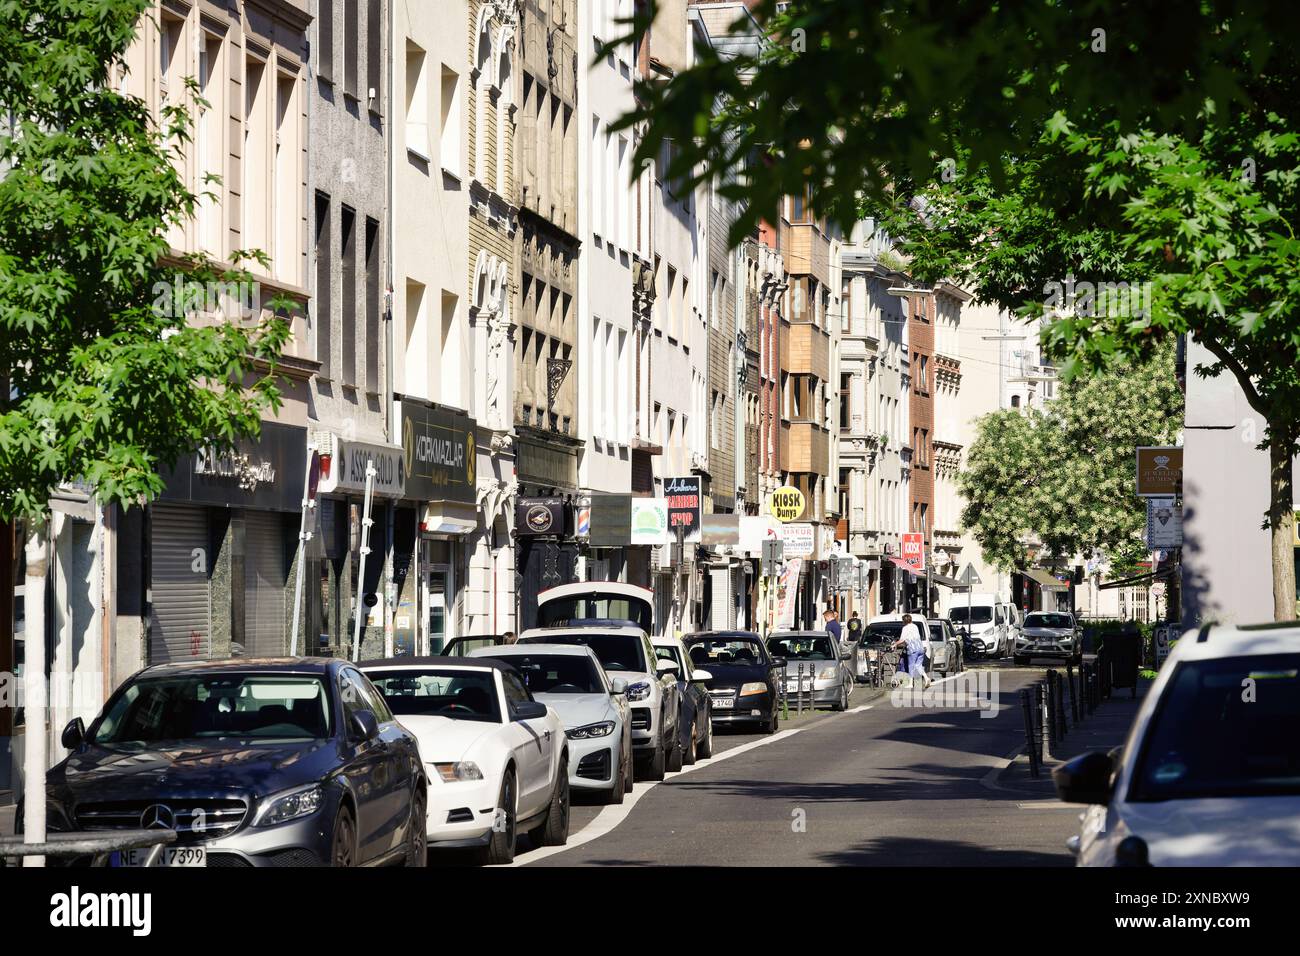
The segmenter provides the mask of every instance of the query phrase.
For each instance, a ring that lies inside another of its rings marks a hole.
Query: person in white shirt
[[[924,689],[932,682],[925,670],[925,645],[919,626],[914,623],[910,614],[904,614],[902,620],[903,626],[899,639],[892,645],[894,649],[904,648],[907,656],[907,672],[913,681],[920,680]]]

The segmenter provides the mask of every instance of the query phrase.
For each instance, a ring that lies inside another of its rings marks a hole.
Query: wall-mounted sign
[[[791,486],[784,486],[775,490],[768,498],[768,512],[779,521],[784,522],[796,521],[803,517],[806,505],[805,495],[798,489]]]
[[[1167,447],[1137,447],[1136,452],[1136,492],[1138,496],[1172,497],[1181,493],[1183,462],[1183,448],[1175,446]]]
[[[910,572],[920,575],[925,573],[926,564],[924,548],[924,535],[919,532],[909,532],[901,535],[900,560]]]
[[[620,494],[593,494],[591,497],[589,542],[592,547],[621,547],[631,543],[631,529],[633,518],[633,500],[630,495]]]
[[[801,558],[813,557],[816,549],[816,534],[815,527],[809,523],[787,523],[780,525],[779,532],[780,537],[783,542],[784,554],[787,559],[796,557]]]
[[[406,474],[405,497],[419,501],[447,500],[474,503],[476,499],[475,478],[475,423],[466,413],[457,410],[420,404],[408,398],[401,402],[402,444]]]
[[[533,536],[565,536],[565,501],[558,497],[536,498],[520,498],[516,502],[516,532],[520,537]]]
[[[259,440],[238,440],[232,450],[220,450],[214,446],[206,446],[180,460],[174,469],[163,471],[165,487],[160,500],[189,502],[197,504],[299,512],[305,491],[305,467],[307,459],[307,431],[303,428],[270,421],[262,423]]]
[[[678,527],[683,529],[685,542],[696,542],[700,540],[702,517],[702,495],[701,478],[696,476],[665,479],[664,498],[668,511],[668,528],[670,535],[675,539]]]
[[[631,521],[630,542],[635,545],[663,545],[668,543],[668,510],[665,500],[661,498],[633,498],[631,502]]]
[[[1174,498],[1153,498],[1147,500],[1146,546],[1151,550],[1165,550],[1181,548],[1183,543],[1181,508],[1176,506]]]
[[[378,497],[400,498],[404,495],[406,471],[403,447],[347,440],[331,434],[320,450],[322,468],[318,491],[322,494],[364,494],[367,464],[373,464],[376,473],[373,482],[373,494]]]

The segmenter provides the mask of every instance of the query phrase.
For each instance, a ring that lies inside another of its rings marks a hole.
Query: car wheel
[[[331,847],[331,867],[352,867],[358,865],[357,852],[357,835],[355,823],[351,810],[344,805],[335,818]]]
[[[704,739],[697,747],[697,759],[711,759],[713,752],[713,728],[711,718],[706,729],[706,735]]]
[[[504,776],[494,816],[492,833],[488,845],[479,852],[478,861],[485,865],[503,865],[512,863],[515,855],[517,799],[514,772],[508,770]]]
[[[624,786],[625,792],[631,792],[633,789],[635,776],[634,769],[634,753],[629,745],[626,756],[624,767]]]
[[[666,763],[666,752],[661,738],[660,743],[645,761],[645,778],[652,781],[660,781],[664,779]]]
[[[569,831],[570,809],[570,786],[566,760],[561,762],[555,792],[552,797],[545,822],[530,833],[535,845],[542,846],[561,846],[567,843]]]
[[[779,715],[774,707],[770,720],[767,725],[765,731],[766,734],[772,734],[776,733],[779,725]]]
[[[665,768],[666,772],[678,772],[682,769],[684,757],[683,746],[680,735],[680,728],[678,728],[673,735],[673,748],[667,753],[665,761]]]
[[[847,707],[847,697],[842,687],[839,699],[832,704],[831,709],[834,711],[844,711]]]
[[[698,756],[698,747],[696,738],[695,725],[690,728],[687,745],[683,758],[683,765],[693,765],[697,762]]]
[[[425,867],[427,863],[426,796],[424,790],[417,790],[412,799],[410,830],[406,862],[407,867]]]
[[[608,805],[623,804],[628,788],[628,783],[627,779],[629,774],[628,767],[620,747],[618,759],[618,767],[613,782],[613,786],[607,791],[601,795],[601,803]]]

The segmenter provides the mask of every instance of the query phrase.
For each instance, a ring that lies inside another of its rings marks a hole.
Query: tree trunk
[[[1296,586],[1294,564],[1294,532],[1295,516],[1293,500],[1292,464],[1290,452],[1289,429],[1275,429],[1270,426],[1270,491],[1269,524],[1271,535],[1271,558],[1273,582],[1274,620],[1287,621],[1296,619]]]
[[[28,518],[26,523],[24,599],[25,622],[24,628],[23,700],[25,725],[23,815],[24,843],[44,843],[46,839],[46,792],[48,703],[45,654],[45,592],[48,558],[47,528],[48,516],[42,515],[37,518]],[[24,866],[44,866],[44,856],[24,857]]]

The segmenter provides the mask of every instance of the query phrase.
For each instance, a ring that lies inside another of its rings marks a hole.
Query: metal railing
[[[91,867],[105,867],[109,865],[113,852],[148,848],[150,852],[142,866],[157,866],[165,848],[177,840],[177,832],[170,829],[136,829],[131,830],[62,832],[48,833],[43,843],[25,843],[23,835],[0,837],[0,863],[8,865],[25,857],[49,857],[72,860],[81,857],[91,857]]]

